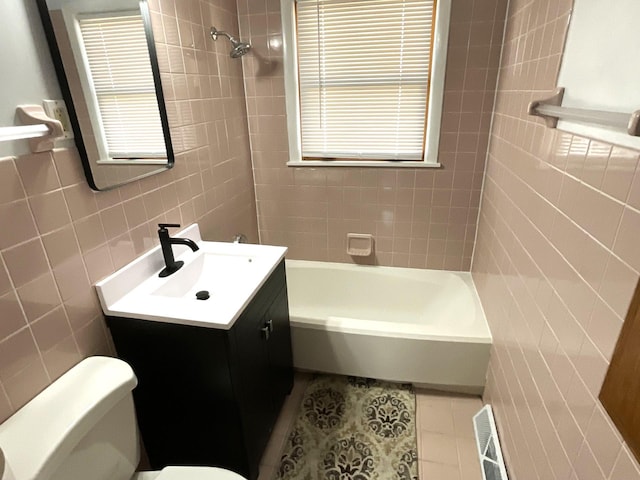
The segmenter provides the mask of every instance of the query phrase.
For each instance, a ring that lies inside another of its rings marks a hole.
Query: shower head
[[[251,45],[247,43],[239,41],[234,42],[235,41],[231,40],[233,47],[230,53],[231,58],[237,58],[241,57],[250,51]]]
[[[230,53],[231,58],[237,58],[241,57],[250,51],[251,47],[250,43],[243,42],[229,34],[225,32],[216,30],[216,27],[211,27],[210,34],[211,37],[214,41],[217,40],[220,35],[224,36],[228,38],[232,45],[232,49]]]

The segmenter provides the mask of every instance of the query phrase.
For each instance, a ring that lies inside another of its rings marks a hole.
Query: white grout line
[[[496,116],[496,103],[498,98],[500,81],[503,72],[502,70],[502,66],[504,58],[505,40],[511,4],[511,0],[507,0],[507,5],[505,11],[505,20],[503,28],[502,40],[502,44],[500,52],[500,61],[498,67],[498,74],[496,78],[493,105],[493,109],[491,117],[491,122],[489,130],[489,140],[487,144],[483,173],[483,180],[480,195],[480,201],[478,207],[478,212],[476,220],[476,226],[470,268],[470,272],[473,272],[473,268],[475,257],[480,220],[480,215],[484,197],[484,191],[490,157],[489,153],[491,149],[492,140],[494,131],[494,124]],[[496,20],[494,16],[494,26]]]

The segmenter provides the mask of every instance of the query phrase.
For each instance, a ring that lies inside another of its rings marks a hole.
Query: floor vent
[[[493,413],[492,409],[490,405],[485,405],[473,418],[476,441],[478,449],[483,477],[484,480],[508,480],[507,472],[502,454]]]

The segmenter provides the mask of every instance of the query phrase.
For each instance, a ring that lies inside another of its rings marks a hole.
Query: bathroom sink
[[[200,249],[193,253],[190,248],[180,245],[172,246],[176,259],[184,262],[182,268],[168,277],[161,278],[158,274],[165,266],[160,246],[155,248],[95,285],[105,315],[225,329],[229,329],[269,276],[285,256],[287,249],[282,247],[248,244],[202,241],[197,223],[176,234],[194,240]]]
[[[161,296],[187,298],[196,298],[196,292],[205,291],[217,296],[226,292],[230,289],[236,288],[261,265],[255,255],[210,253],[198,251],[194,259],[168,278],[153,294]]]

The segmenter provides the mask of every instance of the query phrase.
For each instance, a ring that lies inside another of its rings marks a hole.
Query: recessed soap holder
[[[373,237],[371,234],[367,234],[347,233],[347,251],[348,255],[353,256],[358,256],[363,257],[370,256],[373,252]]]

